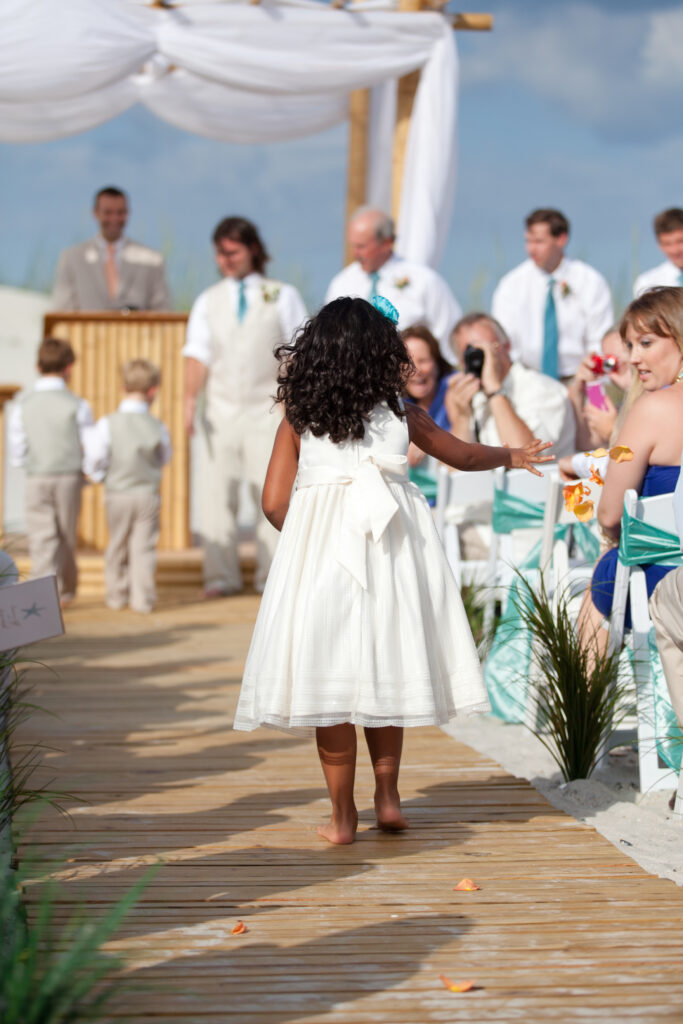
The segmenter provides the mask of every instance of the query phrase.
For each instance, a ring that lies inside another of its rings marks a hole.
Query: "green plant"
[[[532,730],[552,755],[566,781],[589,777],[606,748],[613,729],[628,711],[628,690],[633,682],[620,672],[619,652],[599,655],[594,646],[579,643],[569,605],[569,595],[564,591],[552,600],[542,579],[535,588],[519,571],[513,599],[523,623],[531,635],[531,669],[536,688],[537,726]]]
[[[0,867],[0,1018],[4,1024],[57,1024],[98,1019],[103,1008],[118,986],[112,974],[122,967],[121,958],[102,952],[101,947],[112,935],[135,902],[157,868],[152,868],[98,921],[88,920],[82,907],[77,908],[64,924],[57,926],[54,919],[60,903],[58,888],[52,880],[41,885],[28,917],[23,906],[24,885],[6,861]]]

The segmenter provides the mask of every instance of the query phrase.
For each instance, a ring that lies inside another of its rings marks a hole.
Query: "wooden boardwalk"
[[[498,765],[432,728],[408,732],[401,789],[412,830],[403,836],[383,835],[373,828],[371,780],[365,756],[357,783],[362,829],[353,847],[329,848],[314,833],[327,811],[325,791],[311,741],[269,731],[235,734],[229,728],[258,599],[246,597],[208,604],[169,605],[147,618],[86,605],[67,614],[68,635],[32,651],[59,674],[32,668],[36,701],[59,717],[35,716],[21,738],[41,738],[53,748],[46,761],[60,788],[71,792],[72,823],[50,811],[36,826],[32,841],[46,857],[61,858],[62,916],[81,900],[95,916],[122,894],[151,862],[164,862],[111,945],[129,958],[128,974],[107,1020],[183,1024],[295,1024],[421,1024],[425,1022],[682,1021],[683,1015],[683,890],[648,875],[595,832],[550,806],[530,785],[505,773]],[[477,989],[458,995],[443,988],[438,975],[476,982]],[[480,892],[454,892],[453,886],[465,876],[478,882]],[[231,934],[239,919],[248,926],[245,935]]]

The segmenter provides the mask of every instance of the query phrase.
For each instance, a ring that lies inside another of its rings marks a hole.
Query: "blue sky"
[[[495,13],[494,33],[458,33],[461,70],[458,179],[452,230],[441,270],[466,308],[488,303],[497,276],[523,258],[522,220],[533,206],[558,205],[572,220],[571,253],[597,265],[614,287],[619,305],[626,299],[633,273],[662,259],[651,233],[652,214],[670,205],[683,205],[683,118],[680,111],[683,80],[683,2],[587,0],[581,3],[544,0],[484,0],[477,7]],[[298,283],[311,307],[322,300],[326,284],[341,264],[347,140],[345,125],[295,143],[240,147],[182,133],[138,108],[89,133],[52,143],[0,146],[3,187],[1,194],[0,282],[20,285],[50,282],[58,250],[92,233],[89,210],[92,194],[101,184],[116,183],[130,192],[133,211],[129,229],[133,238],[168,250],[171,280],[181,304],[215,278],[208,241],[215,222],[226,213],[242,213],[258,221],[274,257],[272,272]]]

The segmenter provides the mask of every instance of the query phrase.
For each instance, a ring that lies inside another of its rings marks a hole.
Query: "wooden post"
[[[392,216],[397,222],[399,213],[406,151],[413,105],[420,78],[420,70],[418,69],[399,79],[397,91],[397,104],[393,146],[392,175]],[[428,6],[425,0],[399,0],[399,12],[415,12],[423,10]]]
[[[4,531],[4,471],[5,467],[4,456],[5,427],[4,414],[4,407],[7,401],[11,401],[14,396],[20,389],[18,385],[0,385],[0,537]]]
[[[367,201],[367,175],[370,90],[366,89],[351,92],[349,116],[350,126],[349,143],[346,221],[347,225],[354,212]],[[345,244],[345,263],[351,262],[351,254],[347,238]]]

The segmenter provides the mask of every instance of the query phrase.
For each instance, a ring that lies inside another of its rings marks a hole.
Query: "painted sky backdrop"
[[[497,277],[523,258],[522,220],[536,206],[556,205],[568,215],[572,224],[571,254],[593,263],[611,281],[619,307],[627,300],[635,272],[662,260],[651,232],[652,214],[668,206],[683,206],[683,117],[680,110],[683,81],[683,2],[679,0],[590,0],[560,3],[549,0],[484,0],[476,4],[451,4],[451,8],[490,10],[496,17],[493,33],[457,33],[461,60],[458,179],[451,235],[441,269],[466,309],[487,305]],[[270,272],[299,284],[311,309],[321,302],[328,281],[341,264],[347,145],[346,125],[295,143],[240,147],[182,133],[139,108],[81,136],[44,144],[0,145],[0,283],[48,288],[59,250],[94,233],[89,211],[93,192],[103,184],[118,184],[132,196],[131,237],[166,250],[177,305],[186,306],[200,289],[216,280],[208,238],[218,218],[235,212],[251,217],[260,225],[274,259]]]

